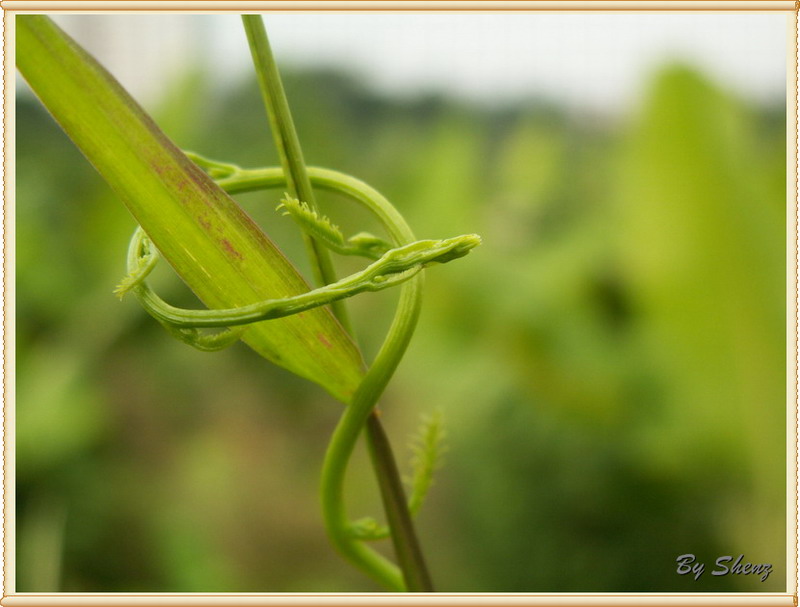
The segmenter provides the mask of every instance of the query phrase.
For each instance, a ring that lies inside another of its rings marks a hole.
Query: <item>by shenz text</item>
[[[718,576],[723,576],[731,574],[740,575],[752,575],[759,576],[763,583],[769,576],[772,571],[772,564],[765,563],[757,564],[744,561],[744,555],[740,554],[738,557],[728,556],[721,556],[716,559],[715,564],[715,568],[711,571],[711,575]],[[703,574],[705,570],[705,563],[697,561],[694,554],[685,554],[677,557],[677,573],[681,575],[692,574],[697,581]]]

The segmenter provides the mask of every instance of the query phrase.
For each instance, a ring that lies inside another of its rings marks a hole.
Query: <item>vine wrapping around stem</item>
[[[129,277],[128,282],[151,313],[163,322],[191,328],[242,324],[290,314],[365,290],[402,284],[398,306],[384,342],[333,433],[323,464],[321,487],[323,511],[326,527],[333,543],[345,557],[390,590],[432,591],[432,584],[420,552],[393,459],[381,451],[382,429],[375,429],[374,408],[407,347],[419,316],[421,297],[422,275],[419,270],[428,263],[449,261],[466,254],[481,242],[477,235],[466,235],[444,240],[415,241],[413,234],[401,215],[382,195],[362,181],[340,172],[307,166],[307,175],[314,186],[342,194],[362,205],[381,222],[395,245],[364,270],[334,283],[295,297],[269,301],[231,310],[183,311],[164,304],[142,282]],[[344,508],[344,483],[347,466],[362,429],[372,425],[369,443],[373,457],[392,460],[393,473],[378,479],[387,504],[387,513],[397,554],[402,570],[364,543],[353,530],[353,523],[349,522]],[[216,178],[217,183],[230,194],[286,186],[286,173],[280,168],[245,170],[234,165],[215,162],[190,153],[192,159]],[[153,266],[147,258],[146,241],[140,239],[132,243],[129,253],[129,269],[147,274]],[[308,212],[302,222],[323,222],[320,234],[331,231],[327,220]],[[334,245],[340,244],[340,235],[334,234]],[[231,336],[213,336],[222,342]],[[404,537],[399,539],[395,528],[401,529]],[[403,507],[393,507],[399,501]]]
[[[272,53],[262,18],[257,15],[243,15],[242,18],[258,79],[271,125],[273,135],[290,188],[296,198],[304,200],[310,207],[312,211],[316,210],[313,191],[303,158],[298,136],[291,115],[276,63]],[[335,282],[335,274],[329,255],[314,237],[306,236],[307,250],[319,283]],[[420,576],[408,567],[426,572],[426,566],[419,550],[417,550],[418,560],[400,563],[404,567],[403,575],[409,590],[432,590],[432,587],[414,588],[414,581]],[[385,559],[367,548],[362,558],[357,555],[351,558],[356,564],[368,571],[382,571],[387,563]],[[392,528],[393,540],[409,546],[419,544],[413,526]],[[391,450],[386,453],[387,460],[383,455],[372,459],[377,474],[391,476],[395,469]],[[347,332],[353,334],[344,303],[338,302],[331,305],[333,312]],[[406,508],[405,501],[393,504],[385,504],[386,509]],[[399,485],[399,478],[392,478],[392,482]],[[418,310],[421,301],[417,299],[415,304]],[[366,432],[372,433],[371,425]],[[396,583],[390,588],[397,589]],[[408,329],[413,332],[413,325]]]

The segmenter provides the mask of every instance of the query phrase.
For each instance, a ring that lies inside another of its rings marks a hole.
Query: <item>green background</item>
[[[351,173],[380,189],[399,208],[421,239],[479,232],[485,244],[463,260],[428,270],[424,311],[408,353],[380,405],[400,461],[422,414],[440,409],[446,422],[448,451],[417,525],[438,590],[464,592],[784,591],[786,583],[786,130],[784,101],[760,108],[738,98],[689,65],[670,64],[651,71],[635,109],[612,120],[577,114],[544,99],[487,106],[445,96],[388,97],[374,92],[346,72],[282,70],[307,162]],[[172,339],[129,298],[121,303],[111,293],[122,274],[132,219],[34,98],[22,94],[16,106],[16,395],[17,591],[342,592],[378,589],[338,557],[325,538],[317,495],[321,458],[342,406],[318,388],[272,366],[241,344],[216,354],[199,353]],[[278,163],[255,82],[220,92],[199,67],[170,83],[153,116],[179,146],[247,167]],[[291,221],[272,211],[280,195],[244,195],[240,200],[307,276],[302,246]],[[362,295],[349,302],[364,352],[373,355],[389,322],[396,293]],[[356,455],[348,489],[352,516],[379,514],[380,506],[366,456]],[[359,210],[330,195],[320,198],[326,213],[348,233],[376,229]],[[751,575],[710,576],[716,557],[743,554],[746,562],[773,564],[766,582]],[[707,565],[700,580],[676,574],[676,558],[690,552]],[[154,281],[171,302],[192,301],[165,269]],[[345,259],[341,274],[358,267]]]

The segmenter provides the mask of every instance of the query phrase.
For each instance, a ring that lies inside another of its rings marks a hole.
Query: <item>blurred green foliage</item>
[[[422,412],[443,410],[450,448],[417,524],[439,590],[473,592],[646,591],[785,591],[786,574],[786,338],[785,107],[752,108],[683,65],[655,73],[636,112],[612,121],[575,115],[542,101],[490,108],[438,96],[401,101],[376,95],[351,78],[334,72],[286,73],[286,87],[308,163],[352,173],[380,189],[397,205],[421,238],[477,231],[485,244],[462,264],[430,269],[420,329],[381,405],[400,458]],[[317,498],[319,467],[340,407],[321,390],[267,363],[242,345],[217,354],[198,353],[173,340],[129,299],[120,304],[110,292],[124,272],[124,252],[133,220],[33,98],[17,98],[16,296],[17,591],[370,591],[376,588],[336,556],[325,538]],[[187,149],[250,167],[277,163],[255,83],[220,93],[198,71],[177,84],[153,113],[170,137]],[[290,222],[272,211],[281,193],[244,195],[241,200],[303,271],[303,250]],[[374,352],[387,325],[395,294],[361,295],[350,303],[365,352]],[[354,517],[380,512],[371,472],[361,453],[350,478]],[[740,554],[755,563],[773,563],[771,577],[709,575],[717,556]],[[325,211],[348,232],[373,229],[359,211],[330,196],[320,199]],[[700,580],[676,574],[676,557],[690,552],[707,565]],[[164,295],[179,303],[188,297],[166,272],[156,278]]]

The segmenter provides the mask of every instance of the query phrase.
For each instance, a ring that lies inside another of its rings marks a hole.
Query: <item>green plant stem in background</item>
[[[343,493],[344,472],[360,432],[371,414],[372,419],[366,430],[371,444],[379,442],[384,448],[371,450],[371,457],[379,482],[393,541],[402,569],[406,589],[410,591],[429,591],[433,589],[411,519],[393,454],[374,410],[378,400],[401,358],[415,327],[421,303],[421,276],[415,276],[402,290],[395,320],[380,352],[337,427],[326,456],[322,487],[325,518],[333,542],[346,557],[394,589],[403,589],[395,574],[380,555],[353,538],[344,512]],[[242,15],[260,85],[289,188],[294,196],[316,211],[315,199],[275,60],[272,54],[262,19],[257,15]],[[329,256],[313,238],[308,237],[309,251],[319,279],[324,283],[335,282],[335,276]],[[407,225],[394,223],[402,234],[395,244],[404,245],[413,242],[413,235]],[[346,328],[350,326],[342,303],[333,312]]]

